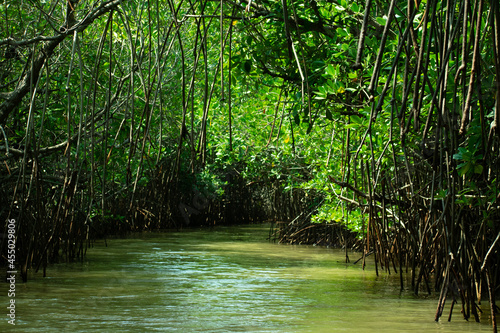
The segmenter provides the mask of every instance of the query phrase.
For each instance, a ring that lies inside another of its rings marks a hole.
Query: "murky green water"
[[[491,332],[488,316],[484,314],[483,323],[465,322],[456,307],[452,322],[443,321],[438,323],[433,321],[436,305],[435,298],[416,297],[410,292],[399,293],[398,276],[384,274],[377,278],[373,269],[363,270],[357,265],[343,263],[343,255],[340,251],[310,246],[288,246],[266,242],[267,228],[260,226],[218,228],[210,232],[206,230],[169,233],[149,233],[136,235],[132,238],[108,240],[108,248],[101,242],[89,251],[85,263],[55,266],[48,269],[48,277],[34,276],[28,284],[17,283],[16,304],[16,330],[7,324],[6,309],[8,302],[6,284],[1,284],[1,296],[4,320],[0,321],[0,332],[37,332],[276,332]],[[352,254],[352,259],[357,259],[359,254]],[[447,303],[445,318],[450,308]]]

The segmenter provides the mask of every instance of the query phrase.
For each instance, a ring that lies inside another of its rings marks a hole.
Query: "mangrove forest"
[[[338,248],[345,252],[344,261],[363,266],[373,275],[389,274],[398,278],[395,288],[417,294],[436,294],[435,311],[428,320],[481,321],[481,312],[487,310],[492,330],[496,333],[500,282],[500,3],[496,0],[31,0],[0,0],[0,238],[2,272],[8,281],[16,272],[18,287],[36,272],[48,276],[53,265],[83,261],[95,241],[148,231],[178,232],[185,229],[269,223],[269,241],[285,244],[305,244]]]

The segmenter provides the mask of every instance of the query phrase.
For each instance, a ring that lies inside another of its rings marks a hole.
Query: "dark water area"
[[[433,320],[436,309],[437,295],[415,295],[410,291],[399,292],[399,275],[382,273],[378,278],[372,266],[362,270],[361,265],[352,263],[361,256],[357,253],[350,253],[351,263],[345,263],[345,253],[340,250],[310,246],[294,246],[275,244],[267,241],[268,225],[255,225],[161,233],[157,232],[136,234],[124,239],[109,239],[107,248],[102,240],[88,251],[84,263],[60,264],[48,267],[46,279],[39,273],[31,275],[29,282],[25,284],[18,282],[16,286],[16,326],[7,323],[8,285],[2,282],[0,289],[4,318],[0,323],[0,332],[261,332],[492,332],[487,303],[483,304],[482,324],[462,320],[459,304],[455,308],[452,321],[447,321],[450,305],[448,301],[442,320],[438,323]]]

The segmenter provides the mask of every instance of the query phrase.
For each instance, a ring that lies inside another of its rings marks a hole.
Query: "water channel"
[[[88,252],[84,263],[60,264],[49,267],[46,279],[39,273],[33,275],[27,284],[18,283],[16,287],[16,325],[14,330],[5,317],[0,323],[0,332],[190,332],[282,332],[286,333],[319,332],[491,332],[486,303],[481,306],[485,312],[481,323],[463,321],[457,305],[451,322],[447,321],[449,302],[441,322],[433,322],[436,306],[436,296],[416,296],[410,291],[400,292],[398,275],[382,273],[378,278],[373,268],[362,270],[359,264],[352,264],[361,255],[351,252],[351,263],[345,264],[343,251],[311,246],[295,246],[275,244],[267,241],[268,226],[256,225],[162,233],[155,232],[137,234],[125,239],[112,239],[98,242]],[[0,288],[2,304],[7,305],[7,284],[1,283]]]

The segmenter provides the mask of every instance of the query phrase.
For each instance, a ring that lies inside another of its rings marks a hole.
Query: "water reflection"
[[[101,244],[90,250],[84,264],[58,265],[48,270],[48,279],[35,275],[28,284],[20,285],[16,296],[17,314],[17,332],[51,332],[55,331],[84,332],[155,332],[423,332],[478,332],[491,330],[488,323],[479,324],[463,322],[457,309],[453,322],[433,322],[436,300],[432,298],[416,297],[411,293],[398,293],[399,281],[396,275],[383,275],[377,278],[371,268],[364,271],[358,265],[344,264],[344,252],[317,247],[270,244],[265,239],[267,232],[266,227],[247,226],[198,231],[167,233],[144,233],[128,239],[108,240],[108,248]],[[0,331],[4,332],[11,328],[5,321],[0,323]],[[2,298],[6,293],[6,286],[2,286]]]

